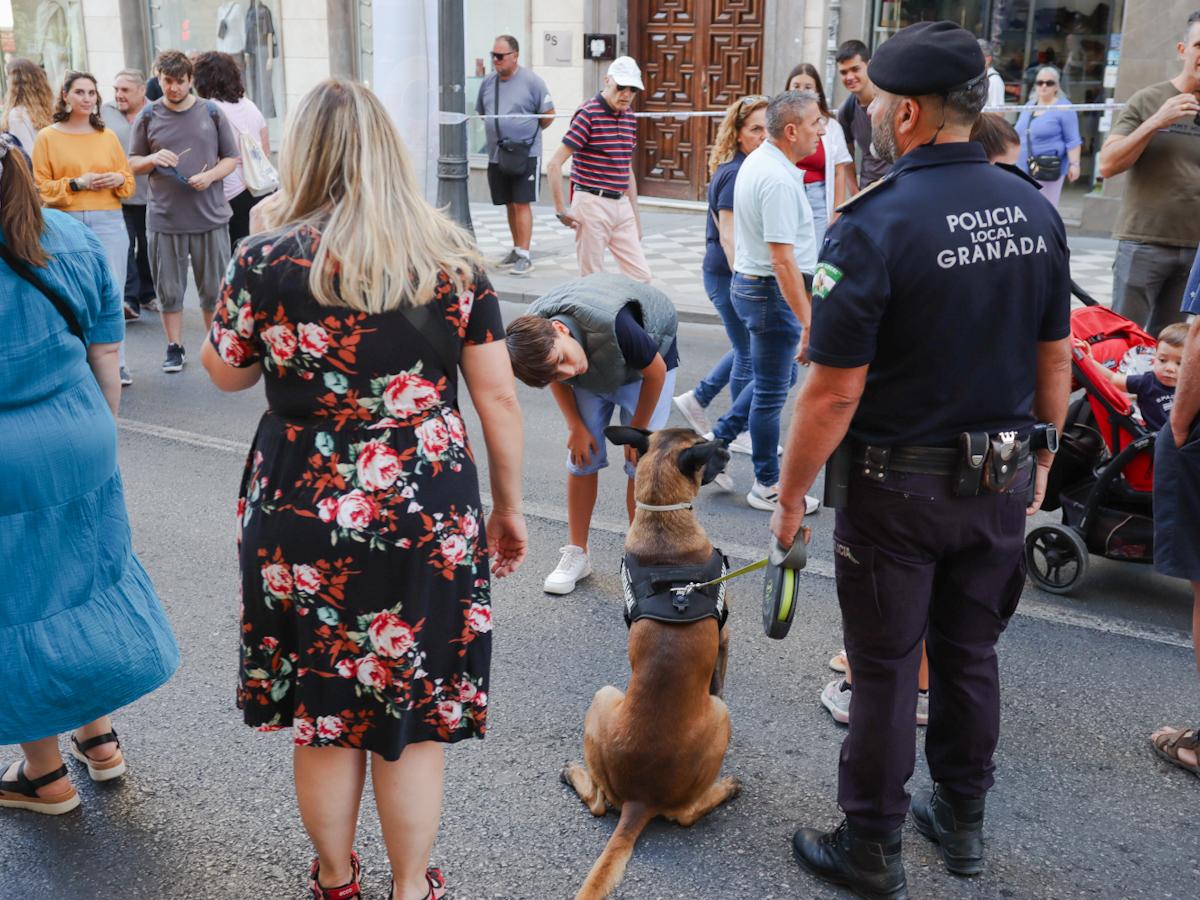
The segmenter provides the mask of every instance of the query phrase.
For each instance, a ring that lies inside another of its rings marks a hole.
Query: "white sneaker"
[[[728,445],[728,449],[732,452],[748,455],[752,455],[752,442],[748,431],[743,431]]]
[[[694,391],[689,391],[673,398],[673,402],[688,423],[697,433],[704,435],[712,431],[712,426],[708,418],[706,410],[695,398]]]
[[[732,477],[726,472],[721,472],[713,478],[713,482],[724,491],[732,493],[736,489]]]
[[[748,455],[752,455],[752,441],[748,431],[743,431],[728,447],[729,451]],[[782,455],[784,451],[783,445],[777,444],[777,455]]]
[[[921,692],[919,691],[917,696],[916,717],[916,724],[919,726],[927,726],[929,717],[929,696],[928,691]]]
[[[851,686],[841,677],[828,683],[822,691],[820,697],[820,701],[830,713],[835,721],[844,724],[849,724],[852,693]]]
[[[779,492],[777,484],[770,487],[763,486],[756,480],[751,490],[746,496],[748,504],[754,508],[765,511],[773,511],[777,508]],[[820,506],[820,501],[810,495],[805,495],[805,515],[810,515],[816,512]]]
[[[546,577],[543,588],[546,593],[562,595],[571,593],[575,589],[577,582],[591,575],[592,571],[588,554],[584,549],[575,545],[567,545],[559,549],[562,555],[555,570]]]

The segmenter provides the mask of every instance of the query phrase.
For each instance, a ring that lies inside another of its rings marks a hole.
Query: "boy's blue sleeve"
[[[637,321],[627,306],[618,313],[614,325],[618,347],[628,366],[640,370],[650,365],[658,354],[657,344]]]

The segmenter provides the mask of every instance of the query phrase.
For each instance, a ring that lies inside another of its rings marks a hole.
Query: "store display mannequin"
[[[244,11],[241,3],[233,0],[219,4],[217,15],[217,36],[215,44],[216,50],[233,55],[240,64],[244,64],[243,56],[246,44],[246,35]]]
[[[274,59],[280,54],[274,26],[272,13],[266,4],[260,0],[250,0],[245,13],[245,34],[244,51],[247,93],[266,119],[276,118],[273,82]]]

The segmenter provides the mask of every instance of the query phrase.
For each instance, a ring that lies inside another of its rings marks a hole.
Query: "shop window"
[[[215,50],[232,54],[241,66],[247,96],[260,110],[271,125],[278,126],[273,120],[282,120],[284,113],[284,88],[279,9],[279,0],[156,0],[149,4],[152,43],[155,53],[168,49],[201,52]]]
[[[2,46],[4,62],[16,56],[31,59],[43,67],[53,90],[57,90],[68,70],[87,70],[87,57],[83,21],[82,4],[77,0],[11,0],[12,16],[11,30],[4,29]]]

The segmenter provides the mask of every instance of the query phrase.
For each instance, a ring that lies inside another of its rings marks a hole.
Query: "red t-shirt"
[[[825,182],[825,156],[824,143],[820,142],[815,152],[797,163],[797,167],[804,171],[804,184]]]

